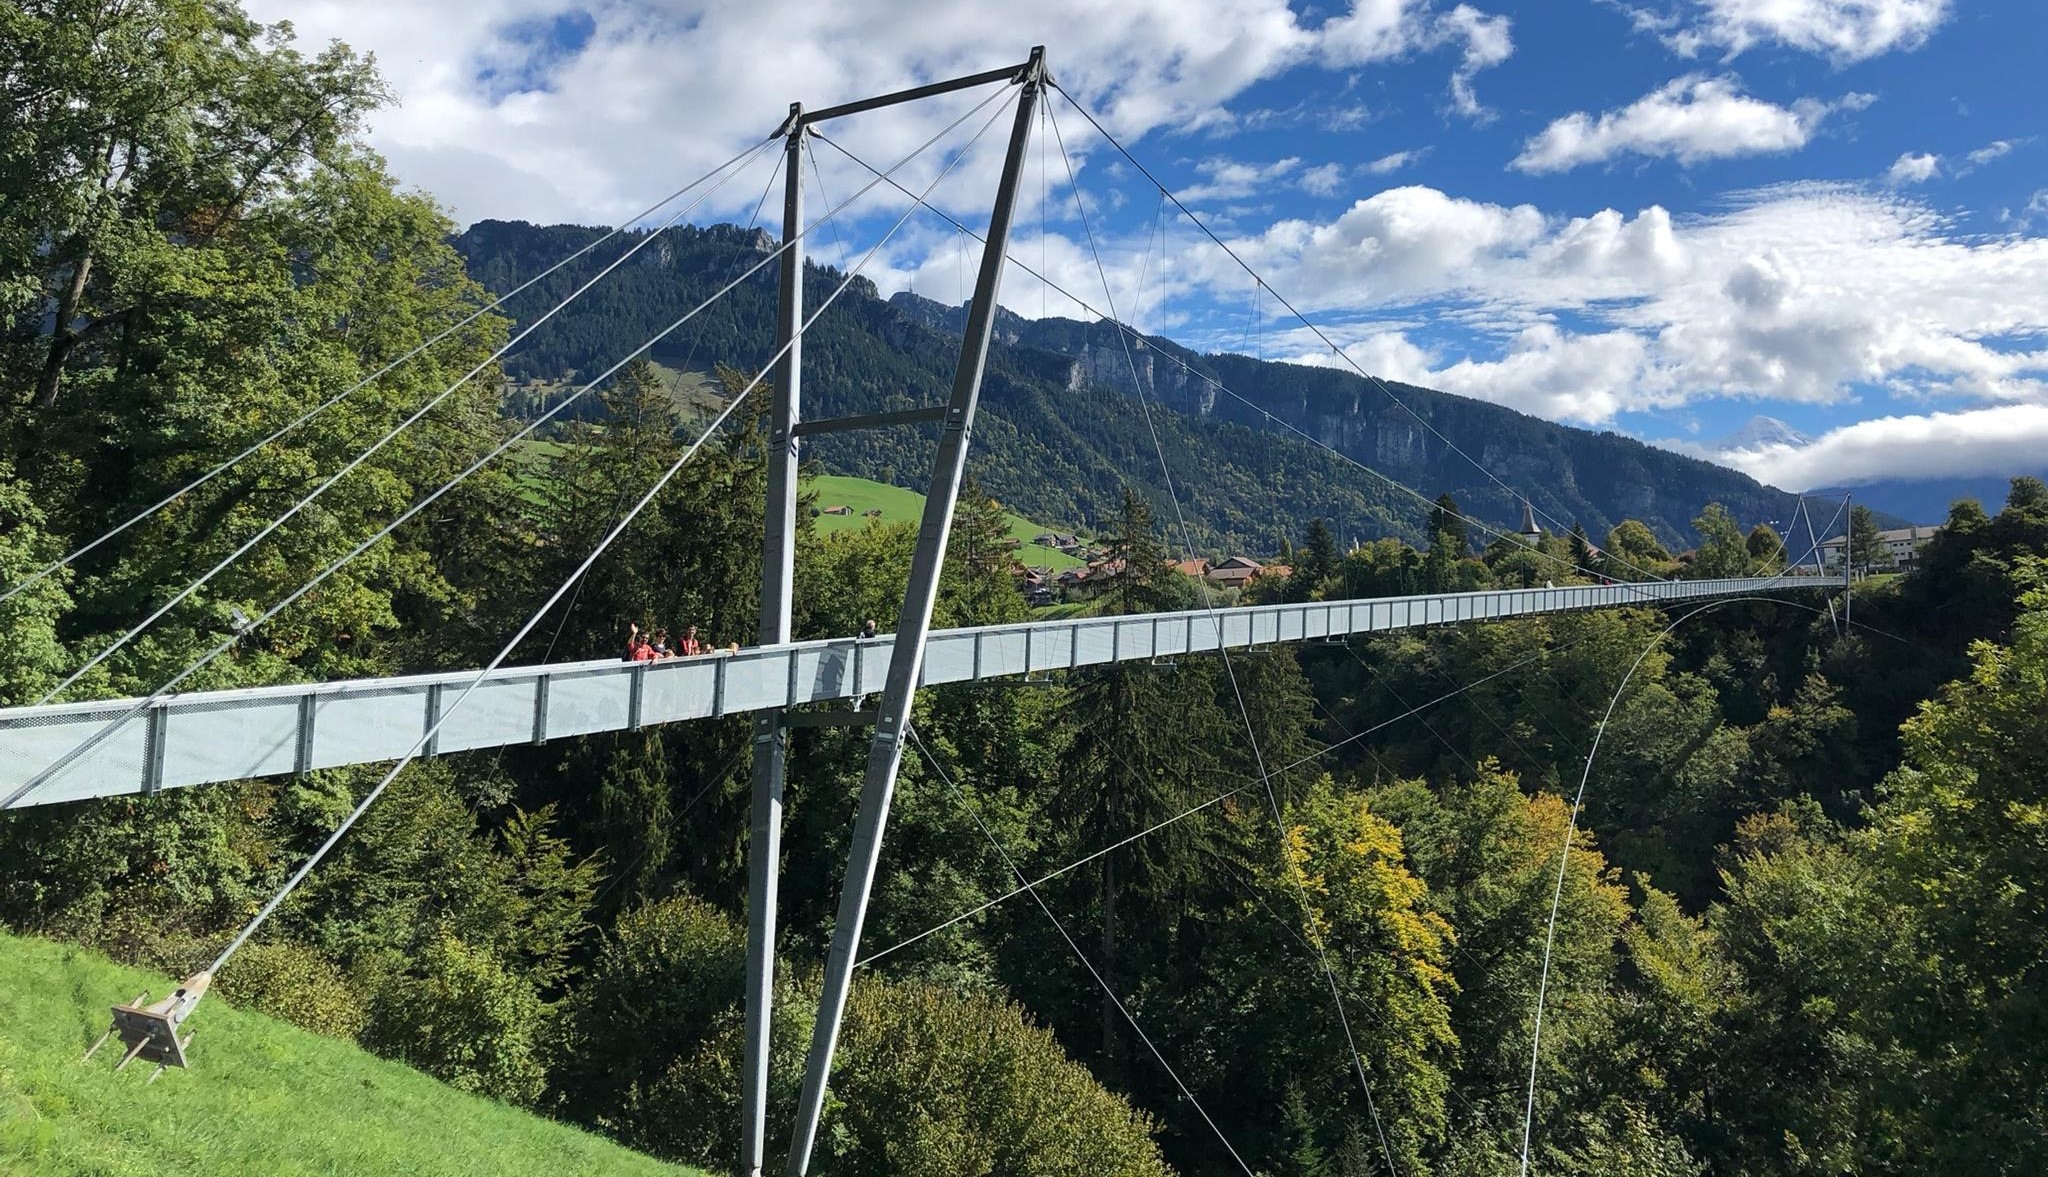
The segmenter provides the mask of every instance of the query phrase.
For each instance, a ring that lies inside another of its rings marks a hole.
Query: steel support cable
[[[41,696],[36,705],[48,703],[125,646],[311,504],[470,381],[648,245],[728,183],[773,142],[765,140],[743,155],[744,163],[728,171],[720,181],[670,216],[666,223],[637,242],[595,275],[414,411],[187,586]]]
[[[1154,348],[1152,354],[1176,365],[1184,375],[1200,381],[1316,447],[1429,508],[1438,509],[1437,501],[1365,464],[1249,400],[1208,373],[1195,369],[1179,356]],[[1449,514],[1469,527],[1571,571],[1598,579],[1601,575],[1529,543],[1518,534],[1495,527],[1469,515],[1454,511]],[[1045,275],[1043,265],[1036,270],[1013,253],[1005,252],[1006,260],[1088,313],[1094,315],[1129,338],[1136,338],[1138,333]],[[816,137],[871,173],[878,169],[820,131]],[[984,240],[979,234],[938,208],[930,210],[977,240]],[[1639,593],[1645,604],[1658,604],[1660,599]],[[911,195],[899,185],[892,185],[906,195]],[[1652,581],[1664,579],[1646,573]]]
[[[1752,602],[1790,604],[1819,614],[1822,610],[1773,598],[1747,595],[1716,600],[1690,610],[1673,620],[1646,643],[1618,684],[1603,715],[1596,726],[1594,738],[1586,754],[1582,775],[1571,805],[1547,924],[1537,998],[1532,1023],[1531,1057],[1520,1163],[1522,1177],[1529,1173],[1536,1079],[1540,1058],[1540,1040],[1554,938],[1570,850],[1576,836],[1576,819],[1580,812],[1598,749],[1612,716],[1631,679],[1648,655],[1662,644],[1663,639],[1687,620],[1728,604]]]
[[[1150,182],[1160,189],[1184,215],[1242,269],[1272,292],[1277,302],[1306,327],[1341,360],[1378,389],[1407,414],[1511,497],[1520,498],[1561,532],[1568,530],[1558,525],[1559,521],[1499,478],[1488,468],[1474,459],[1392,391],[1384,381],[1366,371],[1288,300],[1264,281],[1252,267],[1171,192],[1069,92],[1056,82],[1052,85],[1087,122]],[[1623,563],[1651,580],[1664,579],[1631,564]]]
[[[1218,651],[1245,729],[1261,787],[1275,824],[1276,844],[1284,866],[1288,830],[1271,783],[1271,778],[1224,640],[1223,625],[1205,580],[1199,583],[1202,599],[1216,632]],[[1328,960],[1327,948],[1320,946],[1315,958],[1328,988],[1364,1098],[1390,1173],[1399,1173],[1395,1163],[1334,972]],[[1189,560],[1194,559],[1194,545],[1167,458],[1152,417],[1144,383],[1140,380],[1124,334],[1118,336],[1140,406]],[[1112,318],[1117,318],[1113,294],[1078,186],[1078,181],[1055,114],[1048,109],[1048,120],[1061,153],[1079,215]],[[1296,871],[1287,872],[1294,886],[1305,929],[1313,928],[1311,908],[1304,887]]]
[[[610,229],[604,234],[502,295],[498,295],[460,320],[395,358],[350,387],[301,414],[147,508],[0,593],[0,604],[214,479],[272,443],[289,434],[503,304],[576,261],[711,178],[764,147],[764,143],[744,151]]]
[[[1401,713],[1369,726],[1277,769],[1276,776],[1307,765],[1482,684],[1589,639],[1582,636],[1555,647],[1546,648]],[[1188,807],[1138,832],[1096,850],[1031,880],[1033,887],[1051,881],[1258,786],[1256,778]],[[1021,886],[975,906],[925,930],[861,959],[858,964],[863,967],[974,917],[1024,892]]]
[[[800,242],[823,221],[839,213],[880,183],[879,179],[867,185],[805,229],[762,258],[749,269],[680,317],[584,386],[487,453],[270,608],[245,629],[219,643],[152,692],[109,721],[94,734],[37,773],[0,802],[0,811],[5,811],[91,749],[103,742],[129,721],[256,628],[261,626],[486,464],[516,444],[621,369]],[[893,165],[890,173],[901,169],[962,123],[1005,93],[999,90]]]
[[[299,885],[396,778],[413,761],[474,692],[578,582],[760,384],[777,363],[853,283],[863,267],[918,209],[912,204],[808,318],[710,422],[691,445],[663,473],[483,668],[470,679],[460,694],[445,708],[317,849],[243,927],[207,969],[216,973]],[[981,137],[979,132],[932,183],[944,178]],[[1004,111],[999,108],[982,129],[983,134]],[[801,235],[787,243],[792,247]]]
[[[1581,778],[1570,809],[1548,920],[1532,1029],[1531,1060],[1519,1172],[1526,1177],[1529,1171],[1536,1079],[1540,1056],[1540,1040],[1555,931],[1570,850],[1576,835],[1576,820],[1581,808],[1595,757],[1612,715],[1635,672],[1650,653],[1661,645],[1664,638],[1686,620],[1724,605],[1748,601],[1780,602],[1773,598],[1746,596],[1714,601],[1684,613],[1661,630],[1645,644],[1617,686],[1604,713],[1596,726],[1593,740],[1586,755]]]
[[[1015,862],[981,817],[979,809],[945,770],[923,740],[915,725],[905,724],[905,730],[925,761],[966,809],[970,817],[1020,885],[1020,889],[1028,894],[1102,991],[1112,1002],[1185,1099],[1192,1105],[1239,1167],[1250,1177],[1254,1174],[1227,1137],[1164,1056],[1125,1004],[1035,889],[1035,884],[1027,881]]]

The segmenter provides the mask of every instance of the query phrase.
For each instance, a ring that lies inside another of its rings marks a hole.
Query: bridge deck
[[[180,694],[158,700],[16,804],[20,807],[397,759],[460,696],[475,672],[448,673]],[[1452,623],[1640,604],[1656,604],[1802,587],[1833,588],[1835,580],[1756,578],[1504,590],[1038,622],[936,631],[931,635],[922,678],[925,685],[975,681],[1107,663]],[[446,720],[428,750],[432,755],[851,698],[880,691],[892,657],[892,638],[807,641],[648,664],[608,660],[501,669],[490,674]],[[135,699],[0,709],[0,794],[41,772],[135,704]]]

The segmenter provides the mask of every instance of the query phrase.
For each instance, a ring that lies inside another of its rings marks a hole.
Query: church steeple
[[[1532,545],[1540,542],[1543,537],[1543,533],[1537,525],[1534,518],[1532,505],[1525,499],[1522,505],[1522,516],[1521,535]]]

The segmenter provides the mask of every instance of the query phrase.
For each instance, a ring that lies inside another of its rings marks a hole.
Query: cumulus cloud
[[[1732,57],[1759,46],[1780,46],[1818,55],[1844,65],[1893,52],[1918,49],[1950,15],[1951,0],[1695,0],[1691,4],[1657,14],[1639,14],[1639,23],[1667,30],[1667,42],[1683,54],[1718,51]]]
[[[1736,77],[1693,74],[1677,78],[1626,107],[1594,116],[1579,111],[1556,120],[1526,143],[1510,167],[1529,173],[1558,172],[1628,154],[1675,159],[1686,165],[1717,158],[1789,152],[1805,146],[1823,121],[1836,110],[1867,107],[1868,96],[1852,94],[1833,104],[1805,97],[1788,108],[1746,95]]]
[[[684,0],[578,6],[562,0],[481,0],[459,5],[397,0],[247,0],[258,20],[290,19],[308,47],[336,38],[375,55],[402,103],[372,117],[369,137],[403,179],[431,190],[465,220],[488,216],[605,221],[622,216],[771,131],[793,99],[822,105],[1019,61],[1034,43],[1052,46],[1054,75],[1126,139],[1160,128],[1192,130],[1233,125],[1227,104],[1255,83],[1304,65],[1348,66],[1455,48],[1461,82],[1508,53],[1506,22],[1462,5],[1445,13],[1427,0],[1357,0],[1353,10],[1313,28],[1283,0],[1043,0],[1035,4],[938,6],[910,15],[894,0],[766,0],[740,5]],[[835,127],[871,159],[897,158],[965,108],[958,98],[916,104]],[[996,165],[975,163],[968,175],[985,191]],[[709,212],[729,216],[741,206],[738,197]]]
[[[1774,486],[1794,490],[1849,484],[1881,478],[1939,478],[2038,468],[2048,453],[2048,404],[2015,404],[1957,412],[1875,418],[1834,430],[1804,447],[1773,446],[1719,455],[1719,460]]]
[[[1435,12],[1431,0],[1354,0],[1349,12],[1326,21],[1320,29],[1320,52],[1327,63],[1340,68],[1394,60],[1448,46],[1461,48],[1461,59],[1449,82],[1453,108],[1467,117],[1484,120],[1490,114],[1478,99],[1472,83],[1478,73],[1506,61],[1513,53],[1510,19],[1461,3],[1444,13]]]
[[[2048,402],[2048,268],[2048,238],[1966,236],[1926,206],[1896,194],[1844,186],[1795,185],[1741,195],[1723,212],[1680,220],[1656,205],[1630,216],[1611,209],[1575,219],[1550,216],[1533,207],[1472,202],[1421,185],[1395,188],[1359,202],[1329,222],[1288,221],[1233,242],[1290,300],[1334,322],[1386,314],[1467,326],[1477,338],[1463,356],[1435,357],[1424,382],[1577,423],[1603,423],[1620,413],[1730,396],[1833,403],[1866,388],[1933,401]]]
[[[1328,163],[1304,170],[1300,178],[1300,186],[1307,193],[1318,196],[1328,196],[1335,195],[1341,185],[1344,173],[1342,166],[1334,163]]]
[[[1923,183],[1935,176],[1939,170],[1939,157],[1933,154],[1907,152],[1900,155],[1887,171],[1885,178],[1887,182],[1896,186]]]

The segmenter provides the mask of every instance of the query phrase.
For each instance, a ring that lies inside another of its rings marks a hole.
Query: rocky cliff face
[[[1241,356],[1196,354],[1165,339],[1149,338],[1126,349],[1121,333],[1107,324],[1058,319],[1028,320],[1002,312],[1000,336],[1017,348],[1065,357],[1067,391],[1100,385],[1132,395],[1141,386],[1156,402],[1181,412],[1261,429],[1289,428],[1429,497],[1446,491],[1498,520],[1519,516],[1518,496],[1526,495],[1556,527],[1579,521],[1596,537],[1623,518],[1641,518],[1670,543],[1690,547],[1689,521],[1710,501],[1723,502],[1745,523],[1785,516],[1789,497],[1734,471],[1650,447],[1619,435],[1568,428],[1489,404],[1408,385],[1382,385],[1336,369],[1260,361]],[[958,331],[962,311],[900,293],[890,300],[896,310],[934,329]]]

